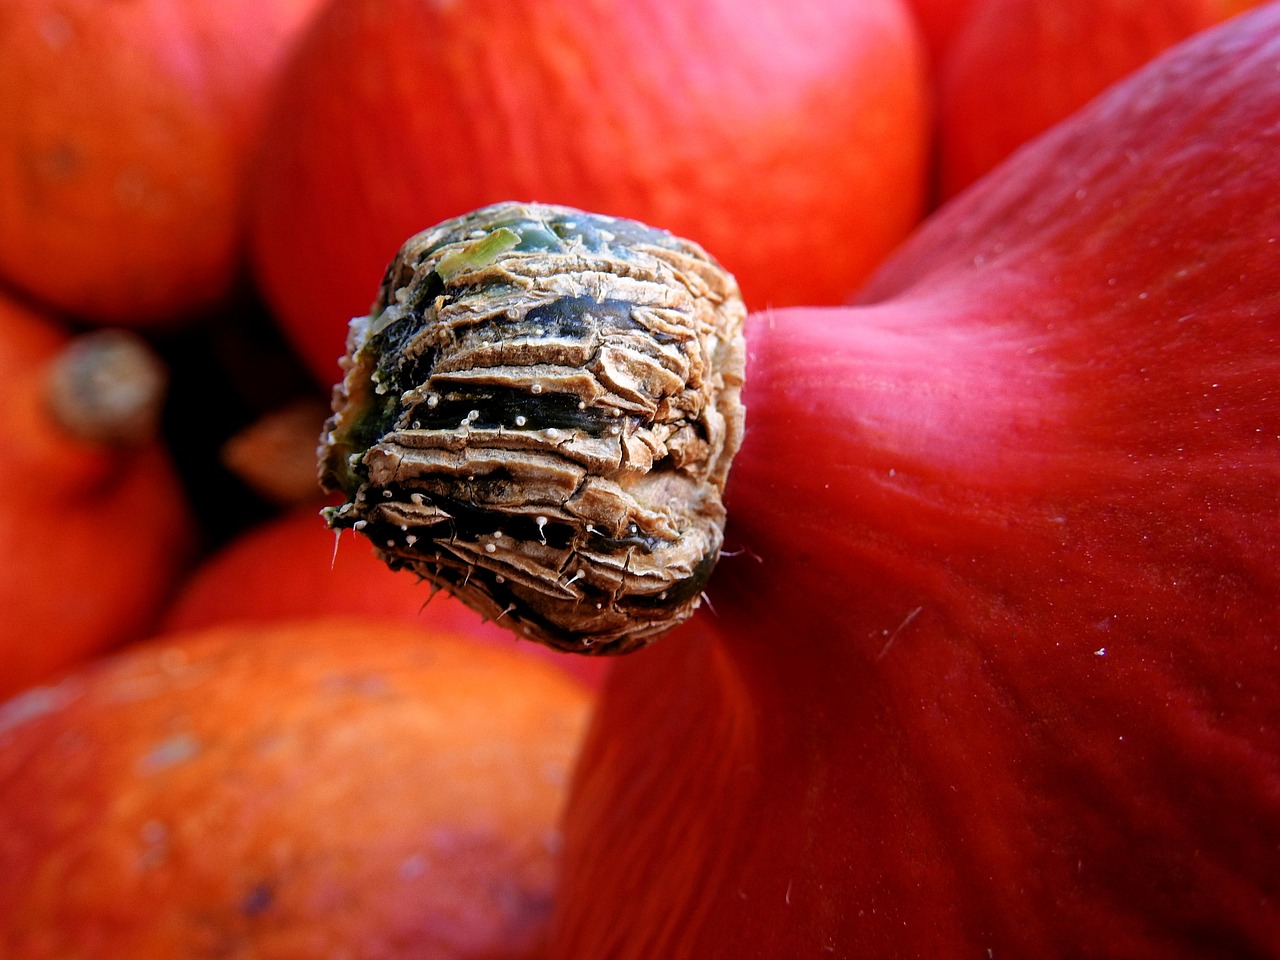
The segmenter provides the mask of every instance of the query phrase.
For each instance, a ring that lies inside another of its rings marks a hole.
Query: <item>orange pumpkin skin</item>
[[[285,48],[319,0],[149,0],[107,4],[85,0],[6,0],[0,19],[0,278],[46,304],[86,319],[134,326],[168,321],[220,299],[232,284],[242,257],[243,189],[249,157],[263,116],[265,95]]]
[[[194,528],[180,483],[164,450],[155,442],[136,448],[118,449],[74,437],[54,419],[46,402],[46,378],[50,364],[71,338],[50,319],[0,298],[0,446],[11,481],[0,504],[0,652],[0,700],[96,652],[142,635],[151,625],[195,549]]]
[[[950,44],[940,69],[939,90],[940,179],[943,197],[952,196],[993,168],[1023,144],[1075,111],[1096,95],[1178,41],[1258,4],[1255,0],[976,0]]]
[[[57,957],[154,960],[201,956],[251,956],[260,960],[348,956],[366,958],[523,958],[540,956],[553,884],[563,786],[587,717],[587,696],[575,682],[547,666],[440,634],[330,618],[289,624],[226,626],[143,644],[0,707],[0,953],[11,960]]]
[[[449,630],[476,642],[507,648],[557,665],[592,687],[598,685],[609,661],[560,653],[540,644],[524,641],[498,623],[482,621],[479,615],[444,591],[433,593],[430,586],[406,572],[394,573],[374,556],[366,540],[347,535],[337,541],[315,509],[304,508],[251,529],[209,558],[186,579],[163,618],[165,631],[182,631],[231,622],[272,621],[319,615],[339,615],[415,626],[430,631]]]
[[[780,0],[537,0],[436,3],[425,0],[341,0],[319,13],[280,84],[281,95],[267,135],[252,216],[251,254],[257,278],[290,337],[322,382],[333,382],[349,318],[366,312],[385,267],[406,235],[488,203],[512,199],[551,202],[642,220],[698,241],[737,275],[749,306],[841,302],[918,219],[926,177],[927,112],[922,49],[901,0],[826,0],[801,5]]]

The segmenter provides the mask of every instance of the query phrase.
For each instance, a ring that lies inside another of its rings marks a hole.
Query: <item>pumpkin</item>
[[[194,529],[184,493],[163,444],[151,434],[163,385],[146,358],[154,356],[135,343],[124,348],[125,364],[118,365],[119,351],[96,338],[85,346],[52,318],[0,297],[0,442],[8,483],[0,511],[0,659],[0,700],[92,654],[146,633],[196,548]]]
[[[520,0],[449,4],[415,0],[338,0],[319,13],[281,79],[256,183],[251,240],[253,271],[281,326],[323,384],[335,381],[349,318],[366,313],[383,271],[407,235],[490,202],[514,200],[561,204],[644,221],[699,242],[736,274],[749,306],[844,301],[919,217],[927,174],[928,117],[922,52],[901,0],[823,1],[800,5],[779,0]]]
[[[500,649],[483,649],[440,632],[331,618],[289,623],[226,625],[143,643],[0,706],[0,953],[10,960],[50,957],[163,959],[200,956],[395,958],[531,958],[541,956],[554,885],[558,845],[557,816],[587,713],[587,694],[563,673]]]
[[[487,622],[447,593],[437,591],[407,572],[392,578],[364,539],[329,531],[315,508],[305,506],[259,524],[242,533],[205,560],[183,581],[161,623],[166,632],[178,632],[227,623],[268,622],[320,615],[339,615],[398,625],[414,625],[428,632],[453,631],[477,643],[505,648],[556,664],[589,686],[598,686],[605,669],[605,661],[562,654],[536,643],[518,640],[499,623]]]
[[[262,123],[266,97],[281,58],[318,0],[146,0],[106,4],[89,0],[7,0],[0,21],[0,279],[53,308],[96,322],[139,326],[175,322],[226,297],[241,267],[244,187],[249,159]]]
[[[950,42],[938,77],[940,173],[942,197],[952,196],[996,166],[1022,144],[1052,126],[1172,44],[1251,7],[1261,0],[1018,0],[975,0]]]
[[[936,214],[880,268],[855,307],[773,310],[748,321],[747,432],[727,488],[729,555],[708,586],[715,610],[612,668],[567,803],[564,876],[550,950],[555,960],[819,957],[1243,958],[1280,954],[1280,513],[1280,54],[1280,4],[1271,4],[1186,40],[1037,140]]]
[[[908,5],[915,18],[934,67],[943,62],[956,35],[962,32],[965,23],[974,7],[980,5],[980,0],[908,0]]]

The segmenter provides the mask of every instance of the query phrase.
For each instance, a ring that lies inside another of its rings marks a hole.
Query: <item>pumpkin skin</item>
[[[1280,669],[1280,537],[1276,509],[1280,477],[1280,168],[1268,161],[1280,147],[1280,5],[1272,4],[1185,42],[1044,136],[936,215],[884,265],[857,308],[773,310],[748,326],[747,430],[727,491],[730,550],[709,586],[716,613],[613,666],[567,806],[565,875],[550,955],[568,958],[1011,957],[1242,958],[1280,952]]]
[[[0,297],[0,446],[11,483],[0,505],[0,638],[0,700],[98,652],[142,635],[151,627],[195,550],[195,530],[178,477],[159,440],[124,448],[73,435],[53,414],[46,398],[51,365],[72,340],[68,332],[51,318]]]
[[[976,0],[951,39],[939,70],[938,95],[941,194],[951,197],[1007,158],[1013,151],[1176,42],[1254,6],[1257,0]]]
[[[980,0],[908,0],[908,4],[916,20],[934,67],[944,61],[955,36],[962,31],[965,23],[973,8],[980,5]]]
[[[472,209],[505,200],[555,203],[644,221],[700,243],[737,276],[748,306],[844,301],[918,219],[927,177],[928,112],[922,50],[901,0],[826,1],[799,5],[778,0],[593,0],[479,0],[459,5],[410,0],[342,0],[319,14],[280,83],[280,96],[264,146],[254,203],[251,245],[255,274],[282,327],[323,384],[335,382],[349,318],[366,313],[385,268],[407,235]]]
[[[415,629],[331,618],[301,622],[217,627],[145,643],[0,707],[0,950],[6,958],[165,958],[199,956],[411,958],[530,958],[541,956],[555,873],[558,813],[587,714],[587,693],[562,673],[514,654]]]
[[[608,663],[602,659],[566,655],[539,644],[521,640],[498,623],[482,621],[481,617],[443,590],[432,594],[432,588],[407,572],[392,576],[363,539],[348,535],[339,537],[326,527],[317,508],[301,508],[252,528],[208,558],[184,580],[161,624],[166,632],[186,631],[224,623],[268,622],[320,615],[339,615],[420,627],[425,630],[454,632],[481,644],[497,646],[555,664],[591,687],[598,686]]]
[[[150,0],[107,4],[86,0],[8,0],[0,17],[0,278],[49,306],[90,321],[135,326],[171,323],[226,296],[242,264],[244,188],[249,158],[263,119],[266,95],[284,52],[319,0]]]

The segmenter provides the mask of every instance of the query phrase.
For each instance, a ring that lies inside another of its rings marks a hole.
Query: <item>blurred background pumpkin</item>
[[[820,0],[799,4],[783,0],[479,0],[455,4],[408,0],[336,0],[320,11],[281,78],[254,189],[251,243],[255,275],[289,339],[322,383],[334,381],[349,318],[367,312],[387,263],[408,235],[487,203],[510,200],[557,203],[641,220],[699,242],[737,276],[749,307],[839,302],[852,293],[879,259],[913,226],[920,214],[926,177],[929,118],[923,49],[902,0]]]
[[[1076,111],[1101,92],[1177,42],[1260,3],[1255,0],[970,0],[958,18],[937,64],[941,193],[944,199],[955,195],[1001,162],[1023,144]],[[927,7],[931,0],[914,0]]]
[[[98,958],[253,957],[259,960],[332,957],[512,960],[540,956],[553,895],[559,846],[557,817],[588,712],[586,691],[561,671],[501,649],[483,649],[449,635],[332,618],[301,622],[216,627],[143,644],[0,706],[0,954],[11,960],[57,957]]]
[[[63,324],[0,296],[0,450],[8,483],[0,505],[0,678],[0,700],[78,661],[149,631],[197,548],[193,523],[180,480],[157,433],[165,374],[159,358],[137,340],[75,338]]]
[[[244,186],[263,118],[266,97],[281,59],[319,0],[144,0],[107,4],[94,0],[6,0],[0,13],[0,280],[54,309],[88,320],[133,326],[177,323],[227,297],[241,270]]]

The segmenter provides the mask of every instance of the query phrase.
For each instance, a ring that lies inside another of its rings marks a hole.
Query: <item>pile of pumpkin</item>
[[[0,701],[0,955],[7,957],[785,958],[800,957],[1255,957],[1280,955],[1280,156],[1280,4],[1221,0],[599,0],[133,0],[8,0],[0,17]],[[698,617],[645,650],[610,663],[555,654],[514,637],[324,529],[313,457],[349,318],[365,312],[400,241],[440,220],[503,199],[538,200],[639,219],[698,241],[737,276],[749,309],[748,432],[728,489],[728,548]]]

